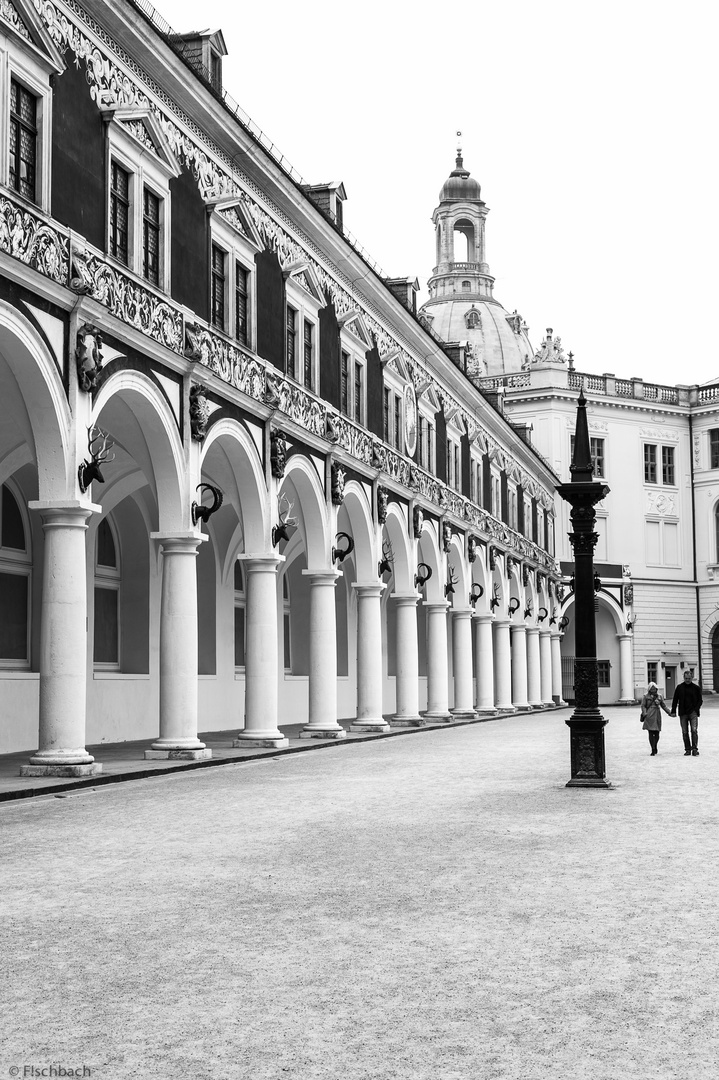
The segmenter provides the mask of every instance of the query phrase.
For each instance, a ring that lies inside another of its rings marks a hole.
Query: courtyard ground
[[[609,791],[569,789],[567,710],[353,743],[329,752],[296,753],[2,803],[3,1018],[0,1076],[40,1076],[51,1065],[103,1080],[130,1077],[272,1080],[630,1080],[712,1080],[719,1075],[717,1004],[719,805],[719,711],[711,705],[701,714],[699,758],[684,758],[678,720],[665,719],[658,757],[652,758],[635,709],[605,709]]]

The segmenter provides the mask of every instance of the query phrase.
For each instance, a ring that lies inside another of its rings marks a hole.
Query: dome
[[[496,300],[475,297],[459,298],[444,297],[424,304],[419,312],[420,320],[424,318],[434,332],[445,342],[470,342],[477,365],[476,374],[482,377],[493,377],[518,372],[529,364],[534,353],[528,337],[526,324],[516,312],[511,314]]]
[[[440,192],[439,199],[440,204],[444,202],[481,202],[481,188],[479,183],[470,177],[469,171],[464,168],[461,153],[457,153],[456,166],[443,186]]]

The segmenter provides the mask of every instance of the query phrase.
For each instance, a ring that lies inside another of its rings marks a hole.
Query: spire
[[[578,402],[573,455],[570,470],[572,483],[592,482],[593,476],[593,467],[586,409],[586,400],[581,387]]]
[[[455,164],[455,168],[450,175],[453,176],[458,176],[466,178],[471,174],[464,168],[463,163],[461,140],[462,133],[461,131],[457,131],[458,144]]]

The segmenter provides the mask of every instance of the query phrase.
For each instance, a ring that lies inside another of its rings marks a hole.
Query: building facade
[[[487,208],[479,185],[464,166],[460,150],[454,169],[442,189],[434,215],[437,263],[428,282],[429,298],[418,313],[422,322],[443,341],[446,352],[495,407],[528,438],[559,477],[568,481],[579,389],[585,389],[595,477],[606,481],[611,493],[597,508],[596,615],[601,703],[629,703],[640,697],[649,681],[656,681],[669,697],[688,666],[708,690],[719,691],[719,595],[715,581],[719,560],[719,384],[665,386],[641,379],[580,373],[551,328],[536,351],[529,342],[527,325],[515,309],[511,315],[494,296],[486,245]],[[556,497],[557,553],[563,574],[562,695],[573,700],[574,635],[569,506]],[[522,498],[509,482],[509,523],[521,519]]]
[[[306,737],[342,738],[348,726],[368,730],[558,704],[561,698],[559,569],[554,556],[556,473],[516,426],[491,404],[414,306],[416,281],[381,278],[343,233],[343,184],[305,184],[221,90],[226,48],[221,32],[179,35],[133,0],[5,0],[0,6],[0,69],[4,154],[0,187],[0,751],[29,750],[26,775],[86,775],[102,767],[86,747],[110,741],[147,740],[147,757],[207,757],[199,732],[234,729],[237,745],[284,745],[283,725],[302,722]],[[491,292],[481,258],[476,281]]]

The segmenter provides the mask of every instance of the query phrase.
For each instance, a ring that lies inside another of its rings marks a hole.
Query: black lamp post
[[[595,581],[593,555],[598,536],[594,529],[596,517],[594,506],[609,493],[609,488],[602,483],[593,481],[593,468],[584,394],[580,389],[573,455],[570,467],[571,481],[557,486],[560,496],[571,504],[571,519],[573,531],[568,534],[574,550],[575,632],[575,711],[566,722],[570,729],[571,777],[566,786],[609,788],[605,767],[604,728],[607,722],[598,711],[598,678],[595,617]]]

